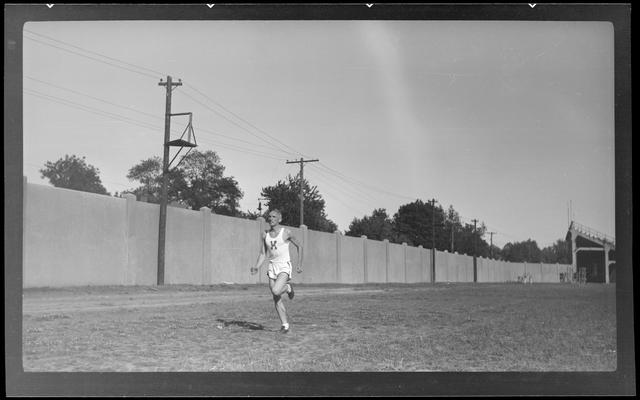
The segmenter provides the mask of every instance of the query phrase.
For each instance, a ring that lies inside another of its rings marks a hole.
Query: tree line
[[[388,240],[392,243],[405,243],[409,245],[448,251],[515,262],[571,263],[571,255],[568,243],[563,239],[558,239],[554,244],[540,249],[535,240],[507,243],[501,248],[486,242],[487,229],[483,221],[478,225],[463,223],[458,213],[451,204],[446,210],[439,205],[418,199],[413,202],[401,205],[391,217],[384,208],[374,209],[370,215],[353,219],[344,235],[358,237],[363,236],[375,240]],[[167,173],[168,203],[177,202],[195,210],[207,207],[217,214],[252,219],[266,215],[267,210],[277,208],[283,212],[283,225],[298,226],[300,219],[300,187],[301,183],[304,202],[304,223],[309,229],[326,232],[336,232],[337,226],[325,213],[325,202],[317,187],[290,175],[271,186],[264,186],[261,191],[261,197],[265,203],[265,211],[241,211],[238,205],[244,194],[235,179],[224,174],[225,168],[216,152],[209,150],[204,152],[192,151],[174,168]],[[99,174],[99,169],[87,163],[85,157],[66,155],[55,162],[47,161],[40,172],[53,186],[107,195],[111,195],[102,184]],[[124,193],[132,193],[139,200],[160,204],[162,181],[162,160],[155,156],[140,161],[129,169],[127,177],[130,181],[137,182],[137,186],[113,195],[119,197]]]

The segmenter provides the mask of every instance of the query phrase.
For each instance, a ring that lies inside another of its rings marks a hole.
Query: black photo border
[[[631,3],[539,3],[467,4],[445,3],[371,3],[371,8],[365,3],[296,3],[216,4],[210,7],[205,4],[56,4],[51,7],[44,4],[4,4],[5,57],[4,118],[5,259],[5,394],[9,396],[311,396],[461,396],[549,395],[566,396],[591,395],[635,395],[635,359],[632,258],[631,41]],[[615,134],[616,264],[617,370],[612,372],[503,372],[386,372],[382,373],[326,372],[261,373],[256,372],[180,373],[82,373],[61,372],[39,373],[24,372],[22,364],[22,265],[23,257],[22,214],[23,210],[22,31],[24,23],[32,21],[115,20],[377,20],[572,21],[610,21],[614,26],[615,56]]]

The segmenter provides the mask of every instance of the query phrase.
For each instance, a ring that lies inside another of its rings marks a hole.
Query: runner
[[[280,225],[283,216],[279,210],[275,209],[268,212],[268,222],[271,228],[263,233],[261,251],[256,262],[256,266],[251,268],[251,275],[256,274],[265,260],[267,253],[269,257],[269,264],[267,273],[269,280],[269,286],[273,295],[274,304],[282,325],[280,331],[281,333],[289,333],[289,325],[286,311],[282,297],[283,293],[287,293],[289,299],[293,299],[295,293],[290,281],[292,277],[292,268],[289,250],[289,243],[292,243],[297,248],[298,252],[297,273],[302,273],[303,247],[293,235],[290,230]]]

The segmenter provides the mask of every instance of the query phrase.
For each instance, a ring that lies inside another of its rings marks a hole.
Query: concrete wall
[[[449,254],[449,257],[451,257],[453,265],[450,265],[451,271],[451,282],[473,282],[474,277],[473,264],[473,258],[466,255],[453,253],[455,254]]]
[[[405,249],[406,245],[403,245],[391,243],[389,245],[389,265],[394,267],[389,268],[388,275],[388,282],[397,283],[405,283],[405,272],[406,274],[405,265]]]
[[[371,283],[383,283],[387,282],[387,254],[388,242],[382,241],[367,240],[366,245],[367,255],[366,259],[367,263],[367,271],[366,282]]]
[[[435,282],[450,282],[449,278],[450,260],[449,253],[444,252],[436,251],[435,257],[436,261],[435,272]]]
[[[422,247],[417,247],[405,246],[405,283],[410,283],[427,282],[424,278],[424,265],[422,259]]]
[[[340,282],[352,284],[365,282],[364,263],[364,243],[366,239],[346,236],[341,236],[340,267]],[[309,244],[311,247],[312,243]]]
[[[166,243],[172,243],[165,249],[165,283],[170,284],[187,284],[193,282],[203,282],[202,278],[203,274],[203,242],[204,228],[201,213],[180,208],[168,207],[167,210],[166,239]]]
[[[157,281],[158,205],[135,201],[134,195],[118,198],[24,182],[24,287],[102,285],[154,285]],[[266,283],[266,264],[256,276],[248,272],[257,260],[262,244],[262,233],[269,227],[261,217],[255,221],[212,214],[208,208],[196,211],[168,206],[165,258],[165,284]],[[341,234],[312,231],[303,227],[288,227],[304,246],[303,274],[296,273],[298,254],[291,244],[291,255],[294,266],[293,279],[300,283],[345,283],[350,284],[394,282],[399,283],[432,282],[432,249],[346,236]],[[525,273],[532,274],[534,282],[559,282],[559,272],[572,273],[572,265],[513,263],[477,258],[478,282],[514,282]],[[461,254],[436,251],[435,282],[474,282],[473,257]]]
[[[157,281],[157,253],[159,214],[159,205],[142,202],[137,202],[134,195],[127,195],[126,201],[127,213],[127,228],[125,244],[127,251],[127,271],[126,278],[124,282],[125,285],[154,285]]]
[[[296,264],[294,261],[294,277],[297,282],[306,283],[315,283],[338,282],[337,272],[337,237],[335,233],[327,233],[308,230],[307,242],[308,246],[303,245],[304,252],[303,267],[303,273],[299,274],[295,271]],[[296,253],[292,252],[292,257]]]
[[[504,268],[509,270],[511,274],[507,274],[508,280],[508,281],[512,282],[517,281],[518,276],[523,276],[525,272],[525,267],[526,267],[525,263],[514,263],[502,262]]]
[[[25,189],[24,220],[24,243],[23,276],[26,286],[116,285],[127,282],[127,249],[125,242],[127,227],[127,200],[95,194],[38,185],[27,184]]]
[[[436,282],[473,282],[473,258],[469,256],[462,254],[436,251]],[[483,278],[479,274],[478,282],[484,282]],[[480,272],[483,271],[479,268]]]
[[[210,227],[211,231],[210,235],[211,239],[206,253],[211,253],[210,259],[206,263],[206,284],[214,284],[227,282],[238,283],[251,283],[266,282],[266,266],[262,267],[257,275],[252,275],[248,272],[255,264],[263,244],[262,239],[262,221],[253,221],[212,214],[208,210],[199,212],[210,215],[211,220]]]

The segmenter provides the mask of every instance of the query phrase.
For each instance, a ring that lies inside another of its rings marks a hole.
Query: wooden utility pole
[[[265,198],[258,198],[259,202],[258,207],[258,211],[261,216],[262,214],[262,203],[260,203],[264,200],[268,200]]]
[[[474,278],[474,282],[477,282],[477,265],[476,244],[476,227],[477,219],[473,219],[472,222],[474,223],[473,238],[473,262]]]
[[[157,85],[166,87],[166,100],[165,123],[165,127],[163,147],[164,152],[163,157],[162,182],[160,209],[158,245],[157,270],[157,285],[164,285],[165,255],[166,221],[167,209],[167,196],[169,157],[170,126],[171,118],[171,95],[174,86],[182,86],[181,82],[174,83],[171,76],[167,76],[167,82],[160,81]]]
[[[431,204],[432,210],[432,264],[431,262],[432,268],[432,277],[434,277],[433,281],[435,282],[435,271],[436,263],[435,250],[436,252],[435,245],[435,205],[436,201],[437,200],[433,199],[428,202]]]
[[[454,253],[454,224],[452,221],[451,226],[451,248],[450,252],[453,253]]]
[[[299,161],[286,161],[287,164],[295,163],[299,163],[300,165],[300,175],[299,173],[300,179],[299,177],[300,185],[300,191],[299,195],[300,199],[300,226],[302,226],[304,222],[303,213],[304,208],[303,201],[304,200],[303,193],[303,171],[304,163],[309,162],[316,162],[320,160],[316,159],[310,160],[305,160],[301,157]]]
[[[493,258],[492,249],[493,251],[492,246],[493,248],[492,242],[492,238],[495,233],[496,235],[496,232],[488,232],[490,235],[490,258]]]

